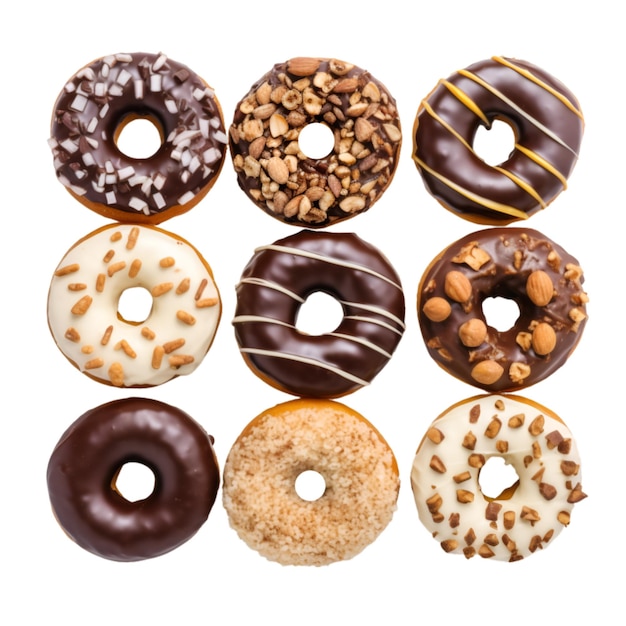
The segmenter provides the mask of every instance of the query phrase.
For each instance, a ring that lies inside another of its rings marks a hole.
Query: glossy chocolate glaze
[[[586,310],[587,294],[581,289],[584,277],[576,259],[555,243],[535,230],[509,227],[488,229],[472,233],[454,243],[435,258],[422,277],[418,292],[417,308],[421,331],[429,353],[436,362],[452,375],[470,384],[495,392],[519,390],[541,381],[563,365],[580,340],[587,318]],[[500,331],[488,325],[485,338],[477,347],[466,347],[459,334],[460,327],[470,320],[478,319],[487,324],[483,308],[484,301],[492,296],[515,300],[520,310],[519,318],[511,329]],[[536,270],[545,272],[553,284],[553,293],[547,306],[536,306],[527,293],[527,278]],[[540,322],[548,324],[554,331],[556,342],[554,349],[546,355],[537,354],[532,344],[533,331]],[[460,272],[471,284],[471,296],[464,302],[455,301],[446,291],[446,278],[450,272]],[[500,365],[503,373],[492,384],[477,379],[475,367],[483,361],[492,361]],[[426,303],[434,304],[433,298],[440,298],[439,303],[446,308],[443,301],[450,305],[450,313],[441,321],[433,321],[425,311]]]
[[[201,198],[218,175],[225,157],[227,140],[220,107],[211,88],[185,65],[176,62],[161,54],[134,53],[112,55],[98,59],[80,70],[66,83],[54,106],[50,143],[58,178],[80,201],[110,217],[123,221],[149,221],[158,223],[190,208]],[[138,117],[152,120],[161,132],[162,146],[148,159],[138,159],[125,155],[117,148],[116,137],[125,122]]]
[[[478,223],[502,225],[528,217],[549,204],[564,188],[577,160],[584,129],[584,123],[579,104],[572,92],[552,76],[528,62],[500,57],[494,57],[474,64],[441,81],[420,105],[414,127],[414,160],[428,190],[442,205],[461,217]],[[507,160],[498,166],[489,166],[472,149],[475,134],[480,126],[489,128],[494,120],[504,120],[512,126],[516,139],[515,147]]]
[[[179,409],[154,400],[138,398],[130,398],[104,404],[88,411],[72,424],[60,439],[51,456],[47,472],[48,489],[53,510],[61,526],[78,545],[98,556],[117,561],[135,561],[158,556],[170,551],[187,541],[205,522],[216,498],[220,477],[211,437],[188,415]],[[134,503],[127,500],[111,486],[121,467],[128,462],[142,463],[151,469],[156,477],[153,494]]]
[[[258,249],[245,268],[237,288],[237,305],[234,320],[235,335],[242,354],[254,372],[272,385],[294,395],[321,398],[339,397],[368,384],[386,364],[397,346],[404,332],[404,297],[399,277],[387,259],[373,246],[351,233],[325,233],[306,230]],[[342,305],[344,316],[335,332],[314,336],[306,335],[297,329],[296,322],[299,309],[308,296],[316,292],[323,292],[337,299]]]
[[[277,64],[257,81],[237,105],[229,133],[231,152],[239,186],[253,202],[270,215],[282,221],[310,228],[320,228],[354,216],[369,209],[380,197],[390,183],[397,167],[402,139],[400,121],[395,101],[385,86],[367,71],[349,63],[335,59],[309,58],[295,58]],[[301,151],[298,141],[302,129],[316,122],[327,126],[333,132],[334,144],[329,154],[321,158],[310,158]]]

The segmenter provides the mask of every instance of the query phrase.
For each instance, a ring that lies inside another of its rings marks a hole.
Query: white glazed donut
[[[580,458],[572,434],[560,418],[544,407],[518,396],[484,395],[470,398],[452,406],[435,420],[421,442],[412,465],[411,482],[420,520],[440,543],[445,552],[464,554],[468,559],[476,555],[502,561],[517,561],[545,547],[569,522],[574,504],[586,497],[581,488]],[[501,457],[516,470],[519,480],[496,497],[486,497],[481,490],[479,475],[486,462],[493,457]]]
[[[115,224],[98,229],[79,241],[67,252],[53,275],[48,296],[48,323],[55,341],[62,352],[78,369],[98,381],[120,387],[142,387],[159,385],[177,376],[191,373],[199,365],[212,343],[221,315],[221,301],[210,267],[195,248],[179,237],[155,227],[123,224]],[[139,322],[125,320],[119,310],[119,299],[124,291],[136,287],[145,288],[152,295],[152,308],[146,320]]]

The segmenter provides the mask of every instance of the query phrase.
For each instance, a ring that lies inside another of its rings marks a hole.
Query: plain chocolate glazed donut
[[[257,249],[244,270],[237,288],[237,305],[233,323],[241,354],[254,372],[271,385],[294,395],[321,398],[339,397],[369,384],[390,359],[404,332],[404,296],[399,277],[389,262],[378,249],[352,233],[330,233],[306,230]],[[335,331],[318,335],[306,335],[296,327],[298,311],[307,297],[316,292],[323,292],[333,297],[341,304],[344,316]]]
[[[216,498],[220,480],[218,464],[212,447],[212,438],[189,415],[177,408],[152,399],[132,398],[110,402],[87,411],[64,433],[51,455],[47,471],[48,490],[54,514],[62,528],[80,546],[93,554],[116,561],[137,561],[162,555],[178,547],[195,534],[206,520]],[[147,498],[132,502],[123,497],[116,488],[115,482],[121,468],[128,462],[141,463],[151,469],[155,477],[155,489]]]

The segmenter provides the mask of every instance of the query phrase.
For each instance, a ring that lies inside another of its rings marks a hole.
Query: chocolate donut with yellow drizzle
[[[94,231],[72,246],[54,272],[48,295],[48,323],[55,341],[62,352],[78,369],[97,381],[120,387],[143,387],[159,385],[175,377],[193,372],[201,362],[211,346],[221,315],[221,303],[218,290],[210,267],[197,250],[181,238],[158,228],[146,225],[113,224]],[[146,320],[126,319],[118,304],[123,293],[134,288],[144,288],[153,299]]]
[[[254,373],[276,388],[294,395],[321,398],[341,397],[370,383],[390,359],[404,332],[404,296],[399,277],[389,262],[378,249],[352,233],[330,233],[304,230],[294,235],[258,248],[244,270],[237,288],[237,306],[233,323],[241,354]],[[335,331],[317,335],[309,335],[299,330],[296,323],[299,310],[309,296],[316,292],[323,292],[335,298],[343,309],[343,317]]]
[[[478,62],[441,80],[435,88],[421,103],[414,124],[413,158],[428,191],[446,208],[463,218],[476,223],[502,225],[527,218],[547,206],[564,188],[577,160],[584,129],[584,120],[578,101],[570,90],[545,71],[526,61],[497,56]],[[509,157],[499,165],[491,166],[475,153],[473,142],[480,126],[490,129],[494,120],[506,121],[515,133],[515,146]]]

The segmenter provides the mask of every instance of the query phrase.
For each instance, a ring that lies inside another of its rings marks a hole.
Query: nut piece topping
[[[470,298],[472,294],[472,288],[469,279],[460,271],[453,270],[447,273],[445,277],[444,290],[447,296],[454,301],[461,303],[466,303]]]
[[[552,300],[554,293],[554,286],[548,274],[542,270],[534,270],[528,277],[526,284],[526,291],[528,296],[534,305],[542,307],[545,306]]]
[[[483,321],[477,318],[473,318],[461,325],[459,329],[459,337],[462,343],[467,347],[474,348],[480,346],[485,340],[487,336],[487,326]]]
[[[550,354],[556,346],[557,341],[557,337],[555,332],[551,325],[541,321],[534,329],[532,333],[532,347],[536,354],[543,356]]]
[[[494,383],[500,379],[504,372],[503,367],[495,361],[488,359],[476,364],[471,371],[472,378],[481,384],[489,385]]]
[[[427,318],[434,322],[441,322],[448,318],[451,312],[451,307],[449,303],[445,298],[439,297],[432,297],[426,301],[422,309]]]

